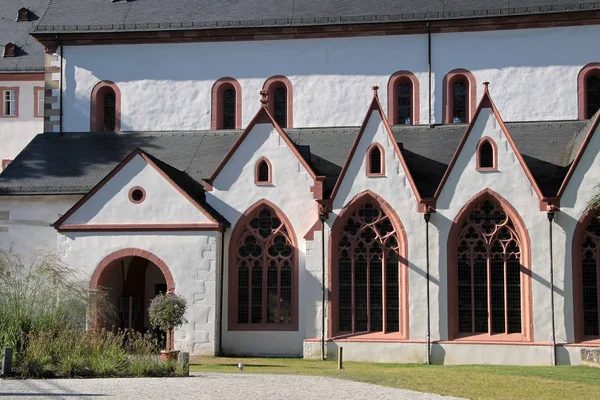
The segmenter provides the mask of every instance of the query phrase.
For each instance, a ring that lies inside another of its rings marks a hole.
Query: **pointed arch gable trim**
[[[293,227],[286,214],[278,207],[273,203],[265,199],[258,201],[251,206],[241,215],[231,233],[229,242],[228,259],[229,272],[228,281],[228,331],[297,331],[299,324],[299,286],[298,282],[299,276],[299,254],[297,237]],[[288,325],[270,323],[252,324],[245,324],[237,322],[237,299],[238,277],[234,266],[236,259],[236,255],[238,248],[235,244],[240,237],[244,230],[246,223],[250,221],[254,213],[262,207],[266,207],[272,210],[275,215],[280,219],[288,231],[289,237],[293,247],[292,298],[292,323]]]
[[[229,77],[223,77],[216,81],[213,86],[211,92],[211,129],[215,130],[219,129],[223,129],[222,123],[223,117],[223,102],[222,102],[224,90],[231,86],[235,92],[235,129],[242,129],[242,87],[236,79]]]
[[[286,89],[286,128],[293,128],[293,86],[291,82],[287,77],[281,75],[277,75],[267,79],[263,85],[263,90],[268,93],[268,109],[271,114],[274,115],[274,90],[283,85]]]
[[[398,236],[399,252],[399,261],[401,265],[399,276],[400,293],[400,327],[399,338],[404,339],[409,339],[409,321],[408,296],[409,292],[408,279],[408,238],[404,227],[396,212],[386,200],[369,190],[365,190],[357,195],[344,206],[336,218],[331,229],[328,246],[329,246],[328,288],[331,294],[328,300],[329,313],[328,328],[328,338],[333,340],[338,333],[338,308],[339,301],[337,296],[339,292],[338,280],[334,278],[335,269],[337,254],[337,248],[338,238],[345,222],[355,209],[371,200],[377,203],[385,213],[390,220]],[[376,333],[366,336],[362,335],[364,340],[376,340],[381,338],[382,333]]]
[[[386,118],[380,103],[376,90],[374,90],[373,97],[354,142],[344,166],[337,180],[329,199],[329,203],[332,204],[338,192],[359,144],[364,132],[373,112],[378,112],[388,134],[393,147],[409,182],[411,188],[419,204],[422,200],[422,199],[406,162],[394,137],[390,126]],[[420,207],[418,207],[420,212]]]
[[[559,190],[557,196],[559,200],[562,197],[576,169],[588,146],[593,136],[600,125],[600,112],[598,112],[590,125],[590,127],[572,163],[567,172]]]
[[[591,62],[593,63],[589,63],[582,68],[578,74],[577,80],[578,102],[578,119],[582,120],[587,119],[586,112],[587,114],[587,99],[586,92],[587,86],[586,82],[589,76],[593,74],[597,74],[600,75],[600,63],[596,62]]]
[[[485,90],[473,117],[470,122],[465,133],[462,138],[442,178],[434,195],[436,202],[441,193],[448,178],[452,171],[477,120],[483,108],[490,108],[509,144],[538,197],[540,200],[540,211],[546,211],[548,203],[552,202],[553,199],[545,197],[542,193],[536,181],[524,160],[513,139],[505,125],[499,113],[490,96],[486,82]]]
[[[104,102],[100,102],[101,92],[105,89],[110,88],[115,94],[115,131],[121,131],[121,93],[119,87],[114,82],[106,80],[102,80],[95,85],[92,91],[90,99],[90,131],[99,131],[99,125],[103,119],[104,107]]]
[[[521,242],[521,262],[522,270],[521,279],[522,331],[521,338],[515,340],[521,342],[533,342],[533,326],[531,268],[531,244],[527,227],[521,217],[512,204],[491,189],[486,188],[469,199],[457,214],[449,231],[447,242],[447,258],[448,330],[449,340],[463,340],[458,335],[458,299],[457,252],[462,222],[468,217],[470,211],[482,200],[486,198],[492,198],[498,202],[513,223]],[[479,334],[466,337],[466,341],[515,341],[514,334],[508,335],[495,334],[493,335]]]
[[[222,160],[209,178],[203,180],[209,185],[212,191],[214,181],[225,166],[241,145],[256,124],[272,124],[281,137],[287,145],[290,150],[302,165],[313,180],[314,184],[311,189],[315,195],[315,197],[318,200],[322,198],[322,191],[319,189],[322,185],[324,177],[317,176],[308,163],[301,155],[289,137],[276,122],[271,114],[263,104],[257,113],[237,140]],[[320,192],[321,196],[316,196]]]
[[[416,75],[409,71],[401,70],[392,74],[388,82],[387,92],[388,100],[388,120],[390,125],[401,124],[403,123],[397,120],[398,101],[397,96],[397,89],[399,84],[403,81],[407,80],[411,82],[412,86],[412,105],[411,103],[412,111],[412,121],[411,125],[418,125],[420,122],[420,85]]]
[[[154,228],[161,228],[159,230],[218,230],[227,225],[223,222],[219,221],[175,182],[141,149],[137,148],[132,152],[73,206],[52,225],[57,231],[102,230],[151,230]],[[103,187],[137,155],[141,157],[189,201],[204,215],[212,222],[207,225],[190,224],[154,225],[134,224],[114,225],[81,225],[65,224],[66,221],[96,193]]]

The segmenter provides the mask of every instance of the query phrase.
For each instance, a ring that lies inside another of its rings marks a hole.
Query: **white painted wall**
[[[382,104],[387,108],[387,85],[390,75],[399,70],[409,70],[416,75],[420,83],[420,106],[421,123],[428,123],[427,35],[390,36],[268,41],[170,44],[79,46],[65,48],[64,131],[89,131],[90,95],[94,86],[101,80],[113,80],[122,92],[122,130],[182,130],[209,129],[211,117],[211,88],[217,79],[228,75],[238,80],[242,88],[243,126],[247,125],[258,109],[259,91],[266,79],[274,75],[287,75],[294,87],[294,126],[302,127],[359,125],[370,98],[370,86],[379,85]],[[449,71],[456,68],[465,68],[472,71],[477,81],[479,98],[483,81],[490,81],[495,102],[503,112],[505,121],[577,119],[577,74],[583,66],[599,59],[589,49],[594,48],[600,26],[593,26],[432,34],[432,69],[434,121],[440,124],[442,115],[442,79]]]
[[[314,272],[306,271],[306,243],[303,237],[317,219],[317,205],[310,190],[313,180],[297,158],[271,124],[256,124],[214,181],[214,190],[207,193],[207,201],[231,223],[232,227],[226,234],[226,249],[228,248],[232,230],[242,214],[258,201],[265,199],[276,205],[289,219],[296,237],[299,251],[299,330],[295,332],[277,332],[227,331],[228,298],[224,295],[224,329],[223,344],[226,352],[240,354],[302,355],[302,339],[317,336],[319,326],[315,326],[317,300],[321,298],[321,284]],[[262,157],[268,158],[272,167],[272,185],[255,185],[255,164]],[[225,272],[225,293],[228,293],[228,273]],[[226,250],[224,265],[228,266],[228,254]]]
[[[10,160],[14,159],[36,134],[43,132],[43,117],[34,117],[34,111],[37,106],[35,99],[34,92],[34,87],[44,87],[44,80],[36,81],[4,81],[0,73],[0,86],[5,87],[19,87],[18,104],[18,117],[0,118],[0,151],[0,160],[6,159]],[[4,104],[0,101],[0,108]]]

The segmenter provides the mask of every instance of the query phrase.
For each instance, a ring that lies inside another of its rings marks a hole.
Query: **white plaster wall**
[[[438,239],[431,242],[432,258],[439,266],[441,285],[438,298],[434,297],[434,305],[440,307],[440,330],[442,340],[447,338],[447,277],[447,239],[452,223],[463,206],[483,189],[490,188],[509,202],[521,217],[529,233],[532,277],[533,321],[533,337],[536,342],[550,342],[551,332],[548,219],[545,212],[540,212],[539,199],[495,118],[490,108],[483,108],[475,124],[437,201],[437,212],[432,215],[431,221],[438,232]],[[476,147],[479,140],[486,135],[496,142],[498,150],[498,171],[484,172],[476,171]],[[566,340],[563,306],[565,296],[571,297],[570,288],[564,288],[564,272],[561,265],[556,265],[555,276],[556,332],[558,342]],[[557,245],[554,249],[554,257],[558,260],[564,259],[564,249]]]
[[[79,196],[0,196],[0,249],[11,250],[17,254],[26,255],[38,252],[57,252],[57,233],[51,225],[62,215],[81,197]]]
[[[34,117],[34,110],[37,105],[35,101],[34,90],[35,87],[44,87],[44,81],[3,81],[0,73],[0,86],[5,87],[19,87],[18,104],[18,117],[0,118],[0,150],[0,160],[5,159],[13,160],[21,151],[33,138],[37,134],[43,132],[43,117]],[[0,102],[2,108],[4,104]]]
[[[144,160],[140,155],[136,155],[99,190],[72,215],[64,222],[68,224],[131,224],[200,223],[210,223],[209,219],[188,200],[153,167]],[[142,203],[136,204],[129,201],[129,191],[137,185],[145,189],[146,197]]]
[[[567,340],[574,341],[574,335],[572,277],[573,266],[572,261],[572,245],[574,232],[580,219],[584,215],[588,201],[600,191],[600,134],[600,128],[597,128],[570,180],[561,199],[561,208],[556,217],[553,231],[555,248],[560,248],[565,250],[555,254],[555,263],[560,266],[564,265],[565,287],[570,295],[565,298],[565,309],[567,329]]]
[[[238,354],[285,355],[301,356],[302,352],[302,342],[304,338],[317,336],[321,325],[315,326],[317,304],[321,297],[321,284],[318,276],[306,270],[306,244],[304,236],[317,219],[317,205],[310,190],[314,182],[303,166],[271,124],[256,124],[214,181],[214,190],[207,193],[207,201],[230,222],[232,227],[226,234],[226,249],[228,249],[232,230],[243,213],[260,200],[266,199],[278,207],[287,217],[295,234],[299,252],[299,330],[295,332],[235,331],[228,331],[227,326],[228,295],[224,295],[224,319],[223,346],[226,352]],[[268,158],[272,167],[272,185],[258,185],[254,183],[256,162],[262,157]],[[228,284],[228,254],[226,250],[225,259],[225,294],[229,293]]]
[[[420,83],[420,107],[421,123],[428,123],[427,35],[392,36],[212,43],[82,46],[67,47],[64,52],[66,81],[64,85],[64,131],[89,131],[90,95],[93,88],[100,80],[113,80],[122,92],[122,130],[182,130],[209,129],[211,117],[211,87],[218,78],[230,76],[238,80],[242,89],[243,126],[247,125],[259,107],[259,91],[266,79],[274,75],[287,75],[294,87],[294,126],[302,127],[359,125],[370,98],[370,86],[379,85],[382,104],[387,108],[387,84],[391,74],[399,70],[409,70],[416,75]],[[600,33],[600,26],[593,26],[437,34],[432,34],[432,69],[434,122],[441,122],[443,76],[454,68],[466,68],[472,71],[479,87],[485,80],[490,82],[495,101],[507,121],[577,119],[577,73],[586,64],[599,59],[588,49],[595,48],[595,39]]]
[[[369,190],[384,199],[395,211],[408,236],[407,243],[408,275],[409,338],[424,338],[426,334],[426,317],[425,308],[426,300],[425,259],[426,255],[424,243],[425,237],[425,226],[422,214],[417,213],[417,200],[408,180],[406,173],[394,148],[394,144],[388,133],[378,112],[374,111],[370,114],[368,122],[345,175],[333,204],[333,212],[327,222],[329,227],[333,227],[337,216],[350,201],[365,190]],[[367,177],[367,150],[372,143],[379,143],[383,147],[385,155],[385,166],[386,176],[372,177]],[[431,288],[432,299],[435,298],[437,278],[432,269]],[[432,323],[432,334],[435,338],[440,337],[436,325]],[[436,321],[438,317],[435,306],[431,315],[432,321]]]
[[[83,280],[89,281],[98,264],[107,256],[117,251],[127,248],[135,248],[147,251],[157,256],[165,262],[174,278],[176,293],[183,295],[189,301],[186,316],[188,323],[175,331],[175,345],[177,349],[195,354],[208,355],[215,355],[216,266],[217,248],[216,232],[151,232],[129,233],[106,232],[102,233],[80,232],[72,232],[59,236],[59,254],[66,263],[79,271]]]

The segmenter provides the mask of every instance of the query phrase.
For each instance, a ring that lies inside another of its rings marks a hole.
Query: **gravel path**
[[[153,378],[89,379],[49,380],[0,380],[0,399],[116,399],[137,400],[167,399],[254,400],[330,399],[425,400],[452,399],[447,397],[399,389],[395,389],[343,380],[323,377],[272,375],[197,373],[191,378]]]

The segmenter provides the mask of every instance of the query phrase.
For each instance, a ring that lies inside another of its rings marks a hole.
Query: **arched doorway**
[[[94,327],[110,329],[133,329],[140,332],[146,332],[151,330],[147,312],[151,299],[161,292],[171,292],[175,289],[173,278],[167,266],[161,259],[150,253],[139,249],[124,249],[110,255],[103,259],[96,269],[92,277],[90,286],[92,290],[101,288],[105,290],[104,297],[105,302],[114,312],[110,313],[102,318],[99,318],[99,310],[93,308],[90,318]]]
[[[408,301],[407,240],[403,226],[392,208],[383,199],[367,190],[355,197],[340,213],[332,228],[330,247],[330,279],[332,294],[332,314],[330,322],[330,336],[361,334],[369,336],[391,335],[403,339],[408,337]]]

